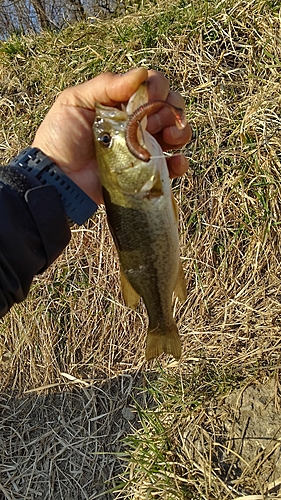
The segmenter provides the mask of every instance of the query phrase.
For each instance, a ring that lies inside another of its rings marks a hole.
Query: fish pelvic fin
[[[186,301],[187,297],[186,282],[184,272],[181,261],[179,261],[178,275],[174,291],[175,295],[176,295],[181,303],[183,303]]]
[[[175,218],[175,219],[178,225],[179,220],[179,216],[177,203],[175,199],[172,190],[171,192],[171,198],[173,210]]]
[[[127,278],[124,273],[123,269],[121,267],[120,271],[120,275],[121,287],[124,300],[126,305],[132,309],[134,310],[137,306],[140,298],[139,294],[137,293],[129,282]]]
[[[181,344],[177,326],[174,321],[170,326],[164,329],[160,327],[153,329],[148,329],[146,345],[146,359],[151,360],[157,357],[163,353],[171,354],[175,359],[179,359],[181,356]]]

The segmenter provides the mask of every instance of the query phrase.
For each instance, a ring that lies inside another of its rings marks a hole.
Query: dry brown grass
[[[184,305],[175,304],[175,313],[182,337],[184,357],[178,365],[170,365],[168,357],[149,366],[144,360],[144,345],[147,320],[143,306],[133,313],[124,306],[120,292],[116,254],[107,228],[103,208],[84,228],[74,228],[71,244],[53,266],[36,279],[27,302],[17,306],[0,324],[2,409],[0,482],[3,498],[12,499],[112,499],[114,494],[107,491],[119,484],[126,464],[118,454],[128,449],[121,440],[130,430],[130,424],[139,429],[131,440],[131,478],[119,498],[209,499],[278,498],[278,490],[263,473],[255,450],[251,464],[232,477],[227,466],[218,466],[221,456],[212,450],[222,449],[227,430],[223,426],[225,397],[237,387],[274,380],[273,388],[279,391],[281,286],[280,271],[280,143],[281,137],[280,100],[280,16],[278,2],[262,0],[237,2],[146,3],[145,9],[130,8],[125,16],[108,21],[92,21],[72,27],[55,36],[47,33],[39,36],[14,37],[0,46],[0,146],[3,162],[30,142],[35,130],[58,92],[65,87],[105,70],[123,71],[140,64],[160,69],[168,76],[174,89],[179,89],[186,99],[187,113],[195,132],[195,138],[187,153],[192,157],[188,176],[173,182],[173,188],[180,207],[180,234],[182,257],[187,280],[188,299]],[[146,390],[140,395],[134,388],[138,385],[150,388],[155,401],[148,403]],[[152,377],[155,369],[159,380],[151,385],[143,381],[140,372]],[[139,405],[138,414],[132,414],[129,408],[136,397]],[[228,449],[229,455],[240,454],[233,446]]]

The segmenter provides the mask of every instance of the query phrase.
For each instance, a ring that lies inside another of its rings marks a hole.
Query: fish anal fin
[[[181,356],[181,344],[178,329],[175,323],[172,323],[169,327],[165,327],[165,329],[158,327],[154,329],[149,329],[147,334],[146,349],[146,359],[151,360],[157,357],[163,353],[171,354],[175,359],[179,359]]]
[[[183,303],[186,301],[187,297],[186,282],[184,272],[181,261],[179,261],[178,274],[176,283],[174,291],[175,294],[178,298],[181,303]]]
[[[124,300],[126,305],[131,308],[134,309],[137,307],[140,297],[138,293],[137,293],[129,282],[127,278],[124,273],[123,269],[121,267],[120,272],[120,277],[122,293]]]

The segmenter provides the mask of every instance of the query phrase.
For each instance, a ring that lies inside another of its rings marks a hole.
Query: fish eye
[[[111,145],[112,139],[109,133],[104,133],[104,134],[100,136],[99,141],[104,145],[102,146],[109,147]]]

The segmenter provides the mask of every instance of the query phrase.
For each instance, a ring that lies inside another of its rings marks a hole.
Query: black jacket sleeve
[[[5,178],[5,167],[0,167],[0,317],[4,316],[14,303],[24,300],[29,290],[33,278],[36,274],[44,271],[58,256],[69,242],[70,238],[70,231],[68,222],[56,188],[52,186],[43,185],[34,180],[28,185],[29,189],[21,189],[20,183],[14,188],[13,184]]]

